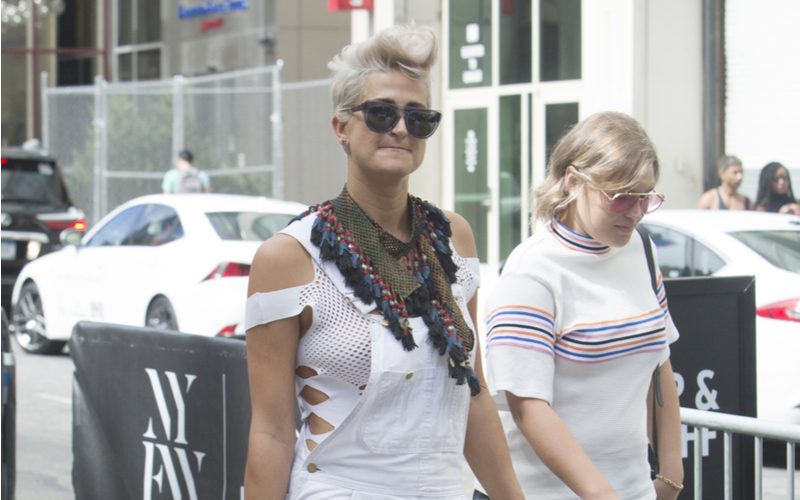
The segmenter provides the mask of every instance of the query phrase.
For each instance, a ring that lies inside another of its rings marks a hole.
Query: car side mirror
[[[65,246],[69,245],[76,246],[76,247],[80,245],[83,233],[71,228],[67,228],[62,231],[59,235],[60,243]]]

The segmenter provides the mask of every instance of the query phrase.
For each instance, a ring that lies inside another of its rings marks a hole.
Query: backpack
[[[198,193],[203,191],[203,187],[201,178],[198,169],[193,167],[186,171],[180,173],[180,178],[176,190],[177,193]]]

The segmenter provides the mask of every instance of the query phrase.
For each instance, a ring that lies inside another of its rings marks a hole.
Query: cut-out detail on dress
[[[318,372],[312,368],[304,365],[296,367],[296,375],[303,379],[307,379],[314,376],[318,375]]]
[[[325,393],[308,385],[306,385],[300,393],[300,396],[307,402],[312,405],[316,405],[328,400],[329,396]]]
[[[314,413],[309,414],[307,421],[308,421],[310,432],[315,435],[324,434],[330,432],[335,429],[335,426],[330,423]]]
[[[315,441],[310,439],[306,439],[305,442],[308,451],[312,451],[317,447],[318,443]]]

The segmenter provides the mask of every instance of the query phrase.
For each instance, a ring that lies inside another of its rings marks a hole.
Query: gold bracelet
[[[678,491],[680,491],[684,488],[683,484],[678,483],[660,474],[656,474],[655,478],[660,480],[670,487]]]

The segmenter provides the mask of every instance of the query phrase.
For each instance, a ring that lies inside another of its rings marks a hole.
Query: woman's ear
[[[349,154],[349,139],[346,132],[346,128],[347,122],[341,120],[338,116],[334,115],[331,121],[332,128],[337,141],[341,144],[346,153]]]
[[[336,137],[336,142],[344,146],[348,143],[347,134],[345,131],[345,127],[347,126],[347,122],[340,120],[338,116],[334,115],[331,119],[331,127],[333,127],[333,133]]]
[[[573,194],[578,187],[579,186],[578,177],[574,166],[571,165],[567,166],[562,182],[564,186],[565,191],[569,194]]]

